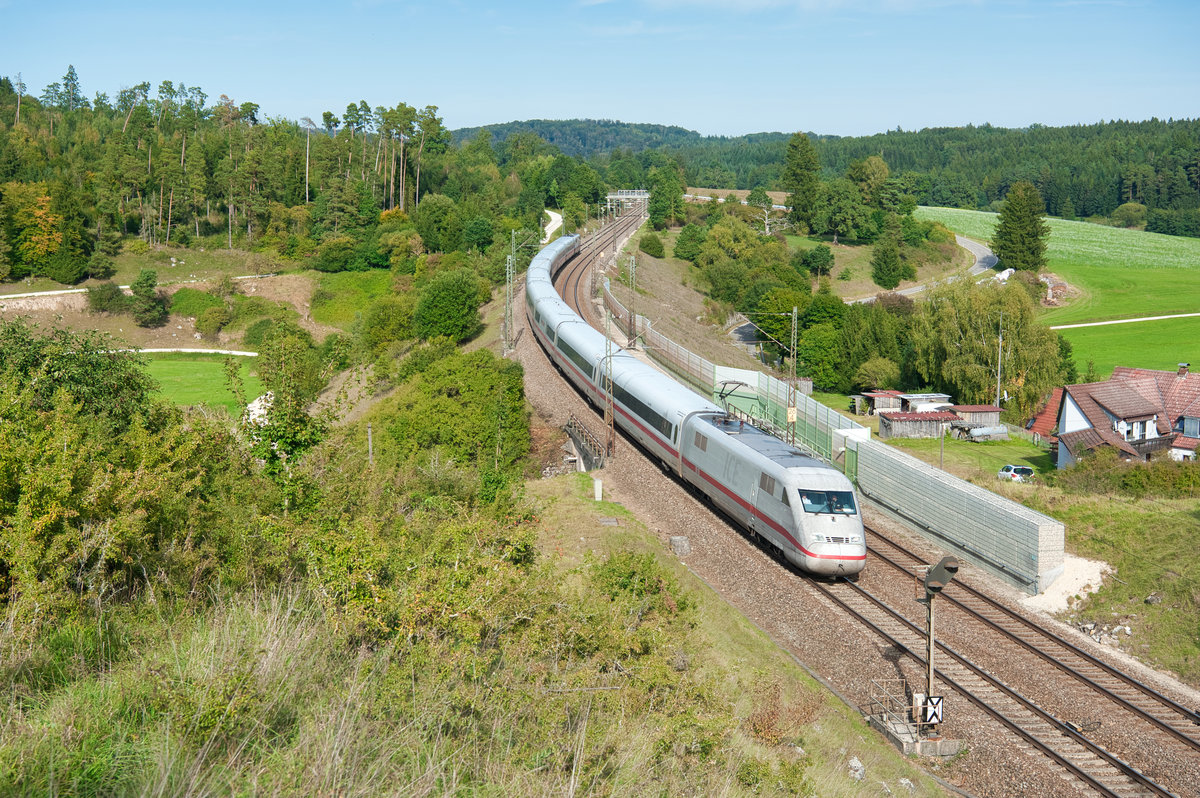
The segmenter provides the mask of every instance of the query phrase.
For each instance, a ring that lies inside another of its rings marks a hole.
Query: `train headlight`
[[[851,543],[858,544],[862,543],[862,537],[858,535],[853,535],[855,536],[851,536]]]
[[[814,542],[822,543],[825,542],[825,537],[820,534],[814,534],[813,537]]]

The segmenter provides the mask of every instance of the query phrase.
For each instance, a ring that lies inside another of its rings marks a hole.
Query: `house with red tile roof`
[[[1200,374],[1190,374],[1188,363],[1181,363],[1176,372],[1123,367],[1117,367],[1108,381],[1068,386],[1064,388],[1058,416],[1059,440],[1057,467],[1063,468],[1073,464],[1090,452],[1111,446],[1123,460],[1147,460],[1153,455],[1163,453],[1175,460],[1194,459],[1200,439]]]
[[[1058,438],[1055,432],[1058,427],[1058,421],[1064,388],[1058,387],[1053,390],[1045,405],[1033,418],[1027,427],[1029,431],[1048,441],[1053,445],[1057,445]]]

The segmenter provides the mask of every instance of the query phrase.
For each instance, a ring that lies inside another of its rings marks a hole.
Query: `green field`
[[[1051,231],[1047,255],[1048,269],[1066,281],[1077,294],[1066,305],[1045,310],[1041,318],[1051,326],[1067,324],[1198,312],[1200,308],[1200,239],[1157,234],[1057,219],[1048,219]],[[1081,373],[1091,359],[1100,377],[1107,377],[1115,365],[1174,370],[1176,363],[1200,359],[1192,356],[1200,325],[1195,318],[1062,330],[1063,336],[1071,343]],[[960,234],[985,242],[991,237],[996,214],[952,209],[922,207],[917,210],[919,218],[937,220]]]
[[[155,355],[150,358],[148,369],[151,376],[160,383],[160,396],[175,405],[182,406],[205,404],[214,407],[225,407],[233,417],[239,416],[242,409],[226,386],[223,365],[226,356],[211,354],[172,353]],[[262,393],[262,384],[252,370],[254,358],[242,357],[241,374],[248,401]]]
[[[317,322],[348,331],[359,314],[375,299],[390,293],[393,279],[391,272],[386,270],[373,270],[364,272],[344,272],[319,275],[318,286],[312,297],[312,318]]]
[[[1045,320],[1051,325],[1194,312],[1200,307],[1200,239],[1151,233],[1059,219],[1047,219],[1051,230],[1047,252],[1048,268],[1081,292],[1081,296],[1069,305],[1046,311]],[[936,220],[958,233],[985,242],[991,237],[997,214],[953,209],[922,207],[917,210],[918,218]]]

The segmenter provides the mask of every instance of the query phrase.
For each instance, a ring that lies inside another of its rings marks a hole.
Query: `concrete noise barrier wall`
[[[1042,592],[1064,569],[1065,527],[1061,522],[957,478],[878,441],[847,438],[844,446],[857,452],[857,482],[861,493],[896,514],[920,526],[952,552],[1031,595]]]

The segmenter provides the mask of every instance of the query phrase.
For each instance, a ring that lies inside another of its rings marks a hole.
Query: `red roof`
[[[961,420],[955,413],[947,411],[934,411],[930,412],[883,412],[878,415],[883,418],[889,421],[948,421],[952,422]]]
[[[864,391],[862,395],[872,397],[899,397],[903,395],[902,392],[895,390],[878,390],[874,391]]]
[[[1001,412],[1003,408],[993,405],[954,405],[950,408],[956,412],[968,412],[972,413],[991,412]]]
[[[1178,435],[1172,444],[1172,448],[1183,450],[1188,450],[1195,451],[1200,445],[1200,439]]]
[[[1055,388],[1046,404],[1038,414],[1034,416],[1033,422],[1029,429],[1047,439],[1054,439],[1052,432],[1058,423],[1058,417],[1064,389],[1061,387]]]
[[[1154,420],[1159,438],[1173,438],[1172,447],[1185,450],[1197,448],[1194,439],[1185,438],[1174,431],[1183,417],[1200,417],[1200,374],[1191,374],[1185,367],[1175,372],[1126,367],[1116,367],[1109,381],[1068,386],[1064,390],[1075,402],[1091,424],[1091,428],[1059,437],[1071,452],[1107,444],[1127,453],[1136,454],[1137,450],[1113,431],[1109,415],[1126,422]],[[1082,437],[1081,432],[1091,433]]]

